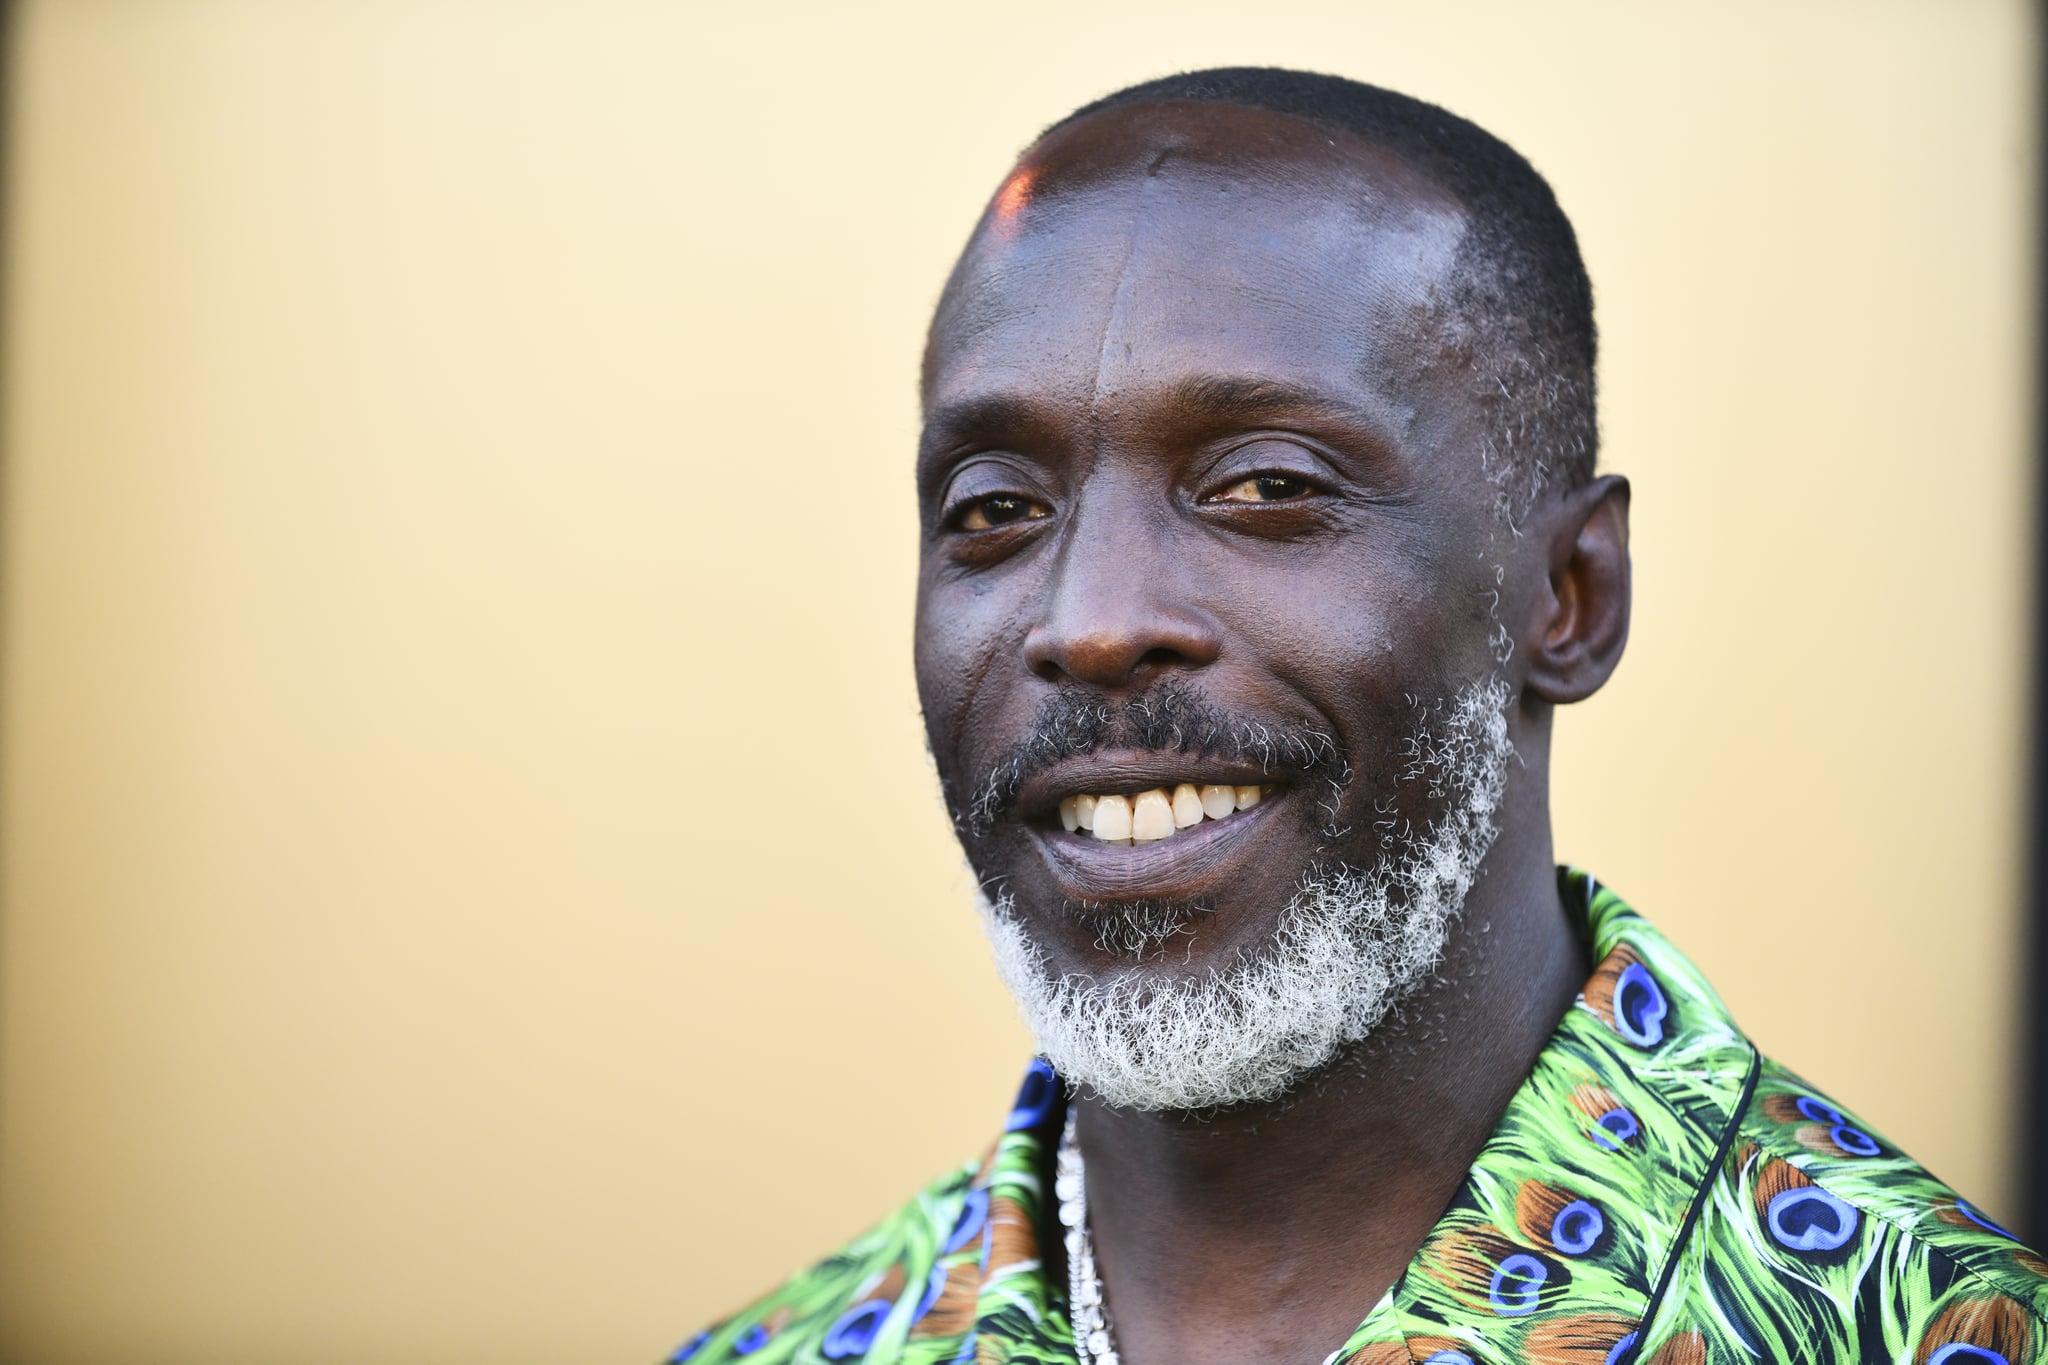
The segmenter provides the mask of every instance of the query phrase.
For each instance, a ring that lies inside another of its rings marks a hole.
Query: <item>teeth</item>
[[[1238,786],[1179,783],[1172,787],[1156,787],[1132,796],[1077,794],[1061,799],[1058,809],[1061,826],[1068,832],[1087,831],[1100,841],[1130,844],[1161,841],[1207,820],[1219,820],[1256,805],[1274,789],[1259,785]]]
[[[1129,839],[1132,833],[1132,813],[1129,801],[1122,795],[1101,796],[1096,802],[1092,832],[1097,839],[1108,841]]]
[[[1169,837],[1176,829],[1172,804],[1163,789],[1154,789],[1138,794],[1133,808],[1130,835],[1137,842],[1151,842]]]

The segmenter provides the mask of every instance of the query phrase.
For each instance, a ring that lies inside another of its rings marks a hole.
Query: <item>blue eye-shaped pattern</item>
[[[866,1353],[887,1317],[892,1305],[884,1300],[870,1300],[846,1312],[829,1329],[821,1346],[822,1355],[831,1360],[844,1360],[858,1357]]]
[[[703,1330],[680,1345],[668,1359],[667,1365],[679,1365],[690,1360],[700,1353],[711,1338],[711,1333]]]
[[[732,1345],[733,1352],[738,1355],[749,1355],[759,1350],[770,1341],[770,1334],[765,1327],[757,1323],[750,1327],[737,1338]]]
[[[1795,1106],[1800,1114],[1812,1121],[1832,1126],[1847,1126],[1848,1119],[1837,1109],[1814,1097],[1808,1096],[1799,1096],[1795,1102]]]
[[[944,1289],[948,1276],[946,1269],[935,1265],[931,1272],[925,1292],[917,1305],[912,1317],[912,1323],[920,1321],[931,1311]]]
[[[1834,1251],[1846,1244],[1855,1234],[1858,1223],[1857,1211],[1841,1199],[1817,1187],[1803,1186],[1779,1192],[1768,1206],[1768,1225],[1773,1238],[1782,1246],[1795,1251]]]
[[[1638,1136],[1640,1132],[1640,1124],[1633,1112],[1625,1108],[1616,1108],[1601,1115],[1591,1136],[1597,1144],[1609,1151],[1619,1150],[1624,1144]]]
[[[1877,1156],[1882,1149],[1873,1137],[1861,1130],[1844,1124],[1838,1124],[1830,1129],[1830,1136],[1835,1146],[1848,1155],[1860,1157]]]
[[[1939,1348],[1929,1358],[1929,1365],[2012,1365],[2007,1357],[1990,1349],[1970,1344],[1958,1343]]]
[[[1618,1032],[1630,1042],[1642,1047],[1650,1047],[1662,1042],[1665,1035],[1664,1022],[1671,1010],[1668,1000],[1654,976],[1640,962],[1631,962],[1623,969],[1614,988],[1613,1001],[1614,1022]]]
[[[1548,1267],[1540,1260],[1526,1253],[1515,1253],[1503,1259],[1494,1273],[1489,1289],[1489,1302],[1498,1315],[1511,1317],[1522,1316],[1532,1312],[1539,1306],[1541,1290],[1549,1275]]]
[[[1007,1131],[1017,1131],[1035,1126],[1049,1113],[1059,1094],[1057,1077],[1050,1063],[1042,1057],[1034,1059],[1028,1068],[1007,1124]]]
[[[1603,1360],[1603,1365],[1618,1365],[1637,1341],[1638,1333],[1630,1332],[1619,1340],[1609,1351]]]
[[[989,1196],[987,1190],[979,1188],[968,1191],[962,1208],[944,1245],[942,1254],[949,1255],[958,1251],[980,1233],[987,1219],[989,1207]]]
[[[1590,1202],[1582,1199],[1573,1201],[1557,1214],[1553,1221],[1550,1232],[1551,1242],[1558,1251],[1570,1255],[1580,1255],[1591,1249],[1605,1230],[1605,1221],[1600,1209]]]
[[[1978,1208],[1966,1200],[1958,1199],[1956,1207],[1964,1216],[1981,1227],[2003,1238],[2016,1241],[2015,1235],[1992,1220]]]
[[[1423,1362],[1423,1365],[1474,1365],[1472,1357],[1461,1351],[1447,1349],[1435,1352]]]

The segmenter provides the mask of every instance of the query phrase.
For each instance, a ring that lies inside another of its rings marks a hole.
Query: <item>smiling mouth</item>
[[[1061,818],[1055,821],[1050,810],[1025,824],[1064,896],[1077,902],[1194,898],[1216,894],[1238,876],[1257,867],[1261,831],[1268,828],[1293,794],[1288,784],[1232,785],[1176,783],[1152,786],[1138,792],[1074,793],[1058,803]],[[1191,790],[1196,801],[1180,800],[1180,815],[1193,823],[1179,824],[1174,818],[1175,794]],[[1211,792],[1209,807],[1199,804],[1205,787]],[[1084,811],[1090,816],[1092,829],[1080,825]],[[1222,796],[1229,792],[1230,808],[1225,811]],[[1091,812],[1085,803],[1092,794],[1095,803]]]
[[[1054,898],[1077,903],[1211,897],[1237,890],[1265,894],[1264,881],[1276,874],[1275,858],[1288,865],[1313,849],[1295,847],[1294,837],[1272,844],[1273,833],[1296,830],[1298,823],[1284,818],[1300,806],[1293,772],[1277,772],[1264,763],[1155,749],[1101,748],[1051,764],[1022,783],[1006,815],[1042,857]]]
[[[1230,820],[1256,806],[1276,789],[1272,784],[1231,785],[1182,783],[1157,786],[1132,794],[1074,793],[1058,801],[1060,826],[1069,834],[1085,834],[1102,843],[1129,846],[1166,842],[1207,824]]]

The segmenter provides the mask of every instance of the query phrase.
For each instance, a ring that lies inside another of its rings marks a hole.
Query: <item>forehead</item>
[[[1224,379],[1309,391],[1399,425],[1414,420],[1415,381],[1437,350],[1449,268],[1465,229],[1464,213],[1450,194],[1378,147],[1290,116],[1221,105],[1180,103],[1108,111],[1054,132],[1028,155],[999,190],[955,273],[935,320],[926,359],[925,400],[930,417],[991,400],[1025,399],[1099,414],[1150,392]]]

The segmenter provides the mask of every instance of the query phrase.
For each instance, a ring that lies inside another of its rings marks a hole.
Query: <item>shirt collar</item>
[[[1582,929],[1596,967],[1497,1124],[1451,1204],[1389,1296],[1359,1330],[1365,1336],[1388,1311],[1415,1358],[1471,1362],[1580,1357],[1542,1349],[1606,1345],[1608,1360],[1625,1355],[1667,1277],[1741,1114],[1755,1071],[1757,1054],[1699,971],[1615,894],[1578,869],[1563,869],[1559,881],[1565,907]]]
[[[1383,1358],[1469,1365],[1532,1359],[1623,1359],[1663,1288],[1754,1083],[1757,1054],[1698,970],[1615,894],[1578,869],[1560,869],[1561,898],[1598,964],[1510,1102],[1453,1200],[1401,1278],[1331,1360],[1365,1365]],[[1042,1271],[1037,1239],[1061,1236],[1043,1186],[1065,1105],[1050,1067],[1034,1062],[1007,1128],[975,1181],[990,1228],[1006,1223],[1013,1235],[984,1237],[971,1274],[974,1333],[1004,1339],[1024,1327],[1066,1337],[1065,1290]]]

